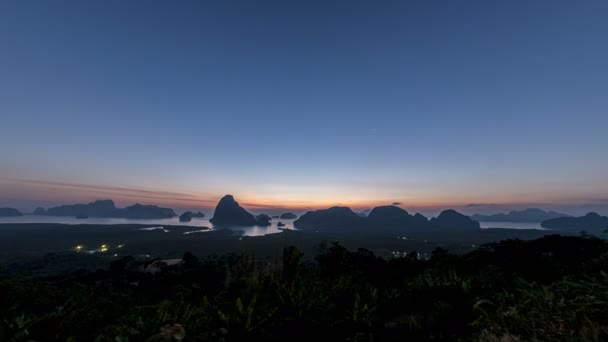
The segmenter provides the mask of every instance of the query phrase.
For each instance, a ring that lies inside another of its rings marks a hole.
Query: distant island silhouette
[[[594,212],[590,212],[584,216],[578,217],[564,217],[551,219],[543,221],[540,225],[544,228],[560,230],[584,230],[593,233],[598,233],[608,229],[608,217],[600,215]]]
[[[11,217],[22,216],[23,214],[18,210],[14,208],[3,207],[5,208],[0,208],[0,217]]]
[[[47,214],[46,209],[45,209],[41,207],[37,207],[32,213],[34,215],[45,215]]]
[[[412,215],[405,210],[394,205],[376,207],[368,211],[369,215],[363,215],[347,207],[336,206],[325,209],[309,211],[299,217],[295,213],[287,212],[273,218],[288,219],[294,219],[294,227],[301,230],[336,231],[343,230],[358,230],[365,229],[390,231],[446,229],[479,229],[481,224],[472,218],[451,209],[442,211],[437,217],[429,219],[420,213]],[[46,209],[39,207],[34,210],[34,215],[64,216],[85,219],[91,217],[140,219],[159,219],[172,218],[178,216],[173,209],[150,205],[135,204],[124,208],[117,208],[112,200],[106,199],[84,204],[62,205]],[[219,201],[209,222],[216,226],[257,226],[266,227],[271,225],[272,217],[266,214],[254,215],[239,205],[232,195],[225,195]],[[179,222],[189,222],[194,218],[202,218],[206,216],[201,212],[186,211],[179,215]],[[19,216],[23,214],[12,208],[0,208],[0,216]]]
[[[354,212],[351,208],[337,206],[326,209],[316,210],[307,212],[294,221],[294,227],[301,230],[335,231],[342,230],[363,230],[367,229],[384,230],[431,229],[480,229],[480,224],[467,216],[452,210],[445,210],[437,217],[430,220],[420,214],[411,215],[405,210],[393,205],[389,206],[382,206],[374,208],[367,217]],[[269,226],[272,219],[269,215],[261,214],[255,216],[239,205],[232,195],[225,195],[218,203],[210,222],[215,225],[222,226]],[[296,215],[291,213],[285,213],[279,217],[290,218]]]
[[[215,209],[213,217],[209,220],[212,224],[220,226],[254,226],[258,224],[253,214],[250,213],[242,207],[236,201],[232,195],[226,195],[220,199]]]
[[[190,211],[189,211],[182,213],[179,217],[179,221],[182,222],[190,222],[193,216],[193,213]]]
[[[456,211],[451,209],[449,209],[441,212],[436,218],[432,218],[428,223],[433,227],[449,229],[480,229],[480,224],[476,221],[467,216]]]
[[[366,227],[366,222],[365,218],[360,216],[355,213],[348,207],[340,207],[336,206],[331,208],[305,212],[306,213],[298,218],[294,223],[294,227],[301,230],[317,230],[321,231],[328,230],[353,230]]]
[[[540,222],[551,219],[563,217],[571,217],[571,215],[566,214],[553,211],[547,211],[537,208],[530,208],[518,211],[514,209],[508,213],[502,213],[487,215],[476,214],[471,216],[472,219],[482,222]]]
[[[367,216],[367,221],[371,224],[378,226],[392,227],[415,226],[425,225],[427,222],[426,216],[422,221],[417,217],[411,215],[405,210],[396,206],[389,205],[391,206],[382,206],[373,208]]]
[[[138,219],[157,219],[172,218],[177,216],[173,209],[161,207],[154,205],[148,205],[136,204],[123,208],[117,208],[112,200],[97,200],[87,204],[82,204],[64,205],[50,208],[46,211],[46,215],[53,216],[69,216],[82,218],[89,217],[117,218]],[[37,209],[38,213],[42,211]]]
[[[270,226],[272,218],[269,215],[265,214],[260,214],[256,216],[255,217],[256,221],[256,225],[261,226]]]
[[[292,219],[294,228],[305,231],[355,231],[359,230],[400,232],[415,231],[441,232],[446,231],[480,229],[480,222],[540,222],[543,228],[559,230],[601,232],[608,228],[608,218],[593,212],[581,217],[573,217],[567,214],[534,208],[490,215],[477,215],[468,216],[451,209],[444,210],[436,217],[430,219],[419,213],[413,214],[395,205],[380,206],[360,212],[355,212],[351,208],[339,206],[309,211],[299,217],[290,211],[274,217],[264,213],[254,215],[239,205],[232,195],[225,195],[218,202],[209,222],[216,226],[255,226],[266,227],[271,226],[273,219]],[[35,215],[64,216],[81,219],[94,218],[159,219],[173,218],[178,216],[173,209],[152,205],[136,204],[119,209],[111,199],[104,199],[85,204],[60,205],[46,209],[38,207],[30,214]],[[187,211],[179,215],[179,222],[189,222],[194,218],[205,218],[205,213]],[[14,217],[24,215],[18,209],[5,207],[0,209],[0,217]],[[279,226],[286,226],[282,221]]]
[[[298,216],[296,214],[289,212],[281,214],[279,217],[276,218],[285,219],[297,219]]]
[[[414,215],[410,215],[407,211],[395,206],[381,206],[373,209],[367,217],[358,214],[346,207],[332,207],[327,209],[311,211],[307,212],[294,222],[294,227],[303,230],[315,230],[320,231],[343,230],[369,229],[380,230],[395,230],[404,231],[410,229],[480,229],[480,224],[467,216],[452,210],[446,210],[440,213],[437,217],[430,220],[418,213]]]

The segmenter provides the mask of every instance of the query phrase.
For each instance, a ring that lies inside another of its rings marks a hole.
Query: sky
[[[229,193],[248,208],[305,210],[340,205],[361,209],[395,202],[410,210],[429,211],[450,207],[472,213],[540,206],[577,214],[594,210],[608,215],[608,1],[257,1],[0,1],[0,205],[24,209],[112,197],[120,206],[138,202],[187,209],[212,208],[220,197]]]

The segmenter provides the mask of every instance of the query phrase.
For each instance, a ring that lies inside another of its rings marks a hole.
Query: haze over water
[[[194,218],[189,222],[180,222],[178,217],[167,219],[135,219],[113,218],[95,218],[79,219],[71,217],[36,215],[26,215],[18,217],[0,217],[0,224],[5,223],[50,223],[73,224],[140,224],[165,226],[166,225],[176,225],[213,228],[213,224],[209,222],[208,218]],[[286,225],[282,229],[294,229],[293,224],[294,220],[286,219],[272,219],[271,226],[265,227],[258,226],[244,227],[231,227],[230,229],[244,236],[260,236],[268,234],[273,234],[282,232],[277,225],[279,221]],[[480,222],[482,228],[532,229],[543,229],[539,223],[505,222]]]
[[[194,218],[189,222],[180,222],[178,217],[163,219],[136,219],[114,218],[102,218],[90,217],[86,219],[78,219],[74,217],[35,215],[25,215],[17,217],[0,217],[0,224],[7,223],[49,223],[68,224],[75,225],[79,224],[102,225],[127,224],[137,224],[167,226],[174,225],[185,226],[214,228],[214,224],[210,223],[208,218]],[[281,229],[294,229],[293,224],[294,219],[272,219],[271,226],[265,227],[260,226],[238,227],[230,227],[236,234],[246,236],[262,236],[268,234],[273,234],[282,232],[277,225],[279,221],[286,225]]]

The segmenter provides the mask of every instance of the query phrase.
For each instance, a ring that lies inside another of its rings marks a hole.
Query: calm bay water
[[[124,224],[146,224],[162,226],[175,225],[198,227],[205,227],[214,228],[207,218],[194,218],[189,222],[180,222],[178,217],[167,219],[136,219],[114,218],[99,218],[77,219],[73,217],[50,216],[38,215],[26,215],[18,217],[0,217],[0,224],[5,223],[48,223],[71,224],[97,224],[101,225]],[[294,220],[272,219],[271,226],[265,227],[258,226],[246,227],[230,227],[236,234],[246,236],[260,236],[283,232],[277,225],[279,221],[285,224],[284,229],[294,229],[293,224]],[[481,228],[488,229],[494,228],[517,229],[543,229],[539,223],[505,222],[481,222]]]
[[[542,228],[540,223],[528,222],[480,222],[481,228],[495,228],[518,229],[532,229],[545,230],[545,228]]]
[[[70,224],[97,224],[101,225],[124,224],[146,224],[162,226],[169,225],[176,225],[198,227],[205,227],[214,228],[207,218],[194,218],[189,222],[180,222],[178,217],[167,219],[136,219],[114,218],[98,218],[92,217],[85,219],[78,219],[73,217],[36,215],[26,215],[17,217],[0,217],[0,224],[5,223],[47,223]],[[265,227],[256,226],[250,227],[231,227],[230,229],[243,236],[260,236],[283,232],[277,226],[279,221],[285,224],[285,229],[293,229],[293,220],[277,219],[272,219],[271,226]]]

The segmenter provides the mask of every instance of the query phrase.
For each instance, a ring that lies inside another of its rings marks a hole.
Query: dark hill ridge
[[[218,203],[215,209],[213,216],[209,221],[213,224],[219,226],[259,226],[266,227],[271,225],[272,218],[266,214],[260,214],[255,216],[239,205],[232,195],[225,195]]]
[[[283,219],[296,219],[298,216],[296,214],[289,212],[281,214],[278,218]]]
[[[563,230],[586,230],[592,233],[600,233],[607,229],[608,229],[608,217],[600,215],[594,212],[591,212],[581,217],[562,217],[543,221],[540,225],[544,228]]]
[[[0,217],[12,217],[21,216],[23,215],[19,210],[12,208],[0,208]]]
[[[530,208],[520,211],[513,210],[508,213],[501,213],[490,215],[484,215],[476,214],[471,216],[472,219],[483,222],[541,222],[550,219],[565,217],[570,217],[570,215],[553,211],[547,211],[537,208]]]
[[[395,206],[382,206],[373,208],[367,217],[367,222],[376,226],[407,226],[413,224],[416,219],[405,210]]]
[[[239,205],[232,195],[225,195],[218,203],[215,209],[213,216],[210,220],[212,224],[220,226],[255,226],[257,222],[254,216]]]
[[[299,217],[294,223],[294,227],[304,230],[346,230],[362,228],[366,226],[366,218],[360,216],[353,212],[350,208],[344,207],[331,207],[331,208],[313,211],[310,211]]]
[[[160,207],[153,205],[147,205],[137,204],[123,208],[117,208],[112,200],[98,200],[94,202],[86,204],[65,205],[49,208],[45,215],[55,216],[94,217],[116,218],[139,219],[156,219],[171,218],[177,216],[172,209]]]
[[[171,218],[177,216],[173,210],[169,208],[165,208],[152,205],[146,205],[137,204],[130,206],[123,209],[122,210],[126,218],[156,219],[167,218]]]
[[[192,220],[193,214],[191,211],[187,211],[183,213],[179,216],[179,221],[182,222],[189,222]]]
[[[83,215],[91,217],[119,217],[119,209],[115,207],[113,200],[97,200],[91,203],[85,204],[61,205],[63,206],[52,207],[47,210],[47,215],[56,216],[76,216]]]
[[[469,217],[451,209],[449,209],[441,212],[436,218],[432,218],[429,222],[431,226],[448,229],[458,229],[462,228],[471,229],[480,229],[480,224]]]
[[[353,230],[362,229],[389,230],[420,229],[422,230],[435,228],[440,229],[480,229],[479,223],[464,215],[452,210],[448,210],[444,211],[436,218],[429,220],[421,214],[411,215],[406,211],[396,206],[383,206],[374,208],[370,213],[368,217],[363,217],[353,212],[350,208],[340,207],[334,207],[322,210],[310,211],[300,217],[298,220],[294,221],[294,227],[303,230],[317,230],[321,231],[334,230]]]
[[[416,226],[421,226],[426,224],[428,220],[425,216],[419,213],[416,213],[413,217],[412,223]]]
[[[269,215],[265,214],[260,214],[256,216],[255,217],[256,221],[256,225],[261,226],[270,226],[272,218]]]
[[[32,214],[35,215],[46,215],[47,213],[45,209],[41,207],[37,207],[33,212]]]

